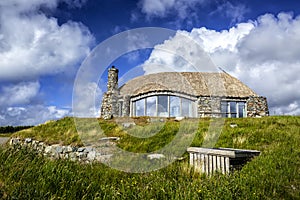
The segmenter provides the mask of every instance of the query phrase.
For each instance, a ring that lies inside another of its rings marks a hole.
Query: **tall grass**
[[[7,199],[127,199],[300,199],[300,117],[268,117],[257,119],[227,119],[220,137],[216,146],[261,150],[261,154],[243,167],[241,171],[236,171],[227,176],[216,174],[210,178],[192,171],[194,170],[188,166],[188,160],[178,161],[161,170],[140,174],[131,174],[118,171],[101,164],[82,164],[65,160],[52,161],[27,149],[22,149],[18,151],[12,151],[8,149],[0,149],[0,198]],[[169,138],[173,138],[178,125],[176,122],[167,122],[161,130],[158,137],[152,136],[150,140],[160,140],[165,137],[164,133],[172,134]],[[197,133],[192,145],[199,146],[203,140],[203,135],[208,129],[210,119],[200,120]],[[147,148],[134,147],[134,143],[138,146],[140,141],[127,138],[119,145],[132,150],[147,150]],[[113,123],[109,122],[105,129],[112,134],[113,130],[119,128]],[[237,124],[236,128],[229,127],[231,123]]]

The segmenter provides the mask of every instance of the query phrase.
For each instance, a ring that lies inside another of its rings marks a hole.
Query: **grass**
[[[11,137],[13,134],[14,133],[0,133],[0,137]]]
[[[260,150],[261,154],[246,165],[242,169],[227,176],[216,174],[211,177],[207,177],[193,171],[188,165],[188,159],[176,162],[163,169],[144,174],[131,174],[115,170],[101,164],[82,164],[65,160],[59,160],[53,161],[45,158],[27,149],[21,149],[15,152],[8,149],[0,149],[0,198],[7,199],[133,199],[300,199],[300,117],[282,116],[261,118],[226,119],[222,132],[216,146]],[[152,151],[166,144],[175,138],[180,123],[169,120],[165,123],[148,125],[147,120],[141,120],[138,126],[128,129],[123,129],[112,121],[97,120],[106,135],[113,136],[121,136],[118,146],[130,151],[141,152]],[[23,137],[38,137],[51,142],[70,143],[80,143],[79,139],[71,141],[65,132],[73,133],[76,129],[71,117],[35,127],[26,132],[15,133]],[[208,130],[210,119],[199,120],[199,125],[195,137],[191,146],[201,146],[204,136]],[[142,126],[147,127],[144,131],[152,136],[147,139],[134,137],[128,133],[135,129],[140,130]],[[88,123],[91,119],[85,119],[84,123],[87,132],[92,132],[93,126]],[[157,135],[152,135],[153,131],[157,131],[156,127],[160,127]],[[229,124],[237,124],[237,128],[231,128]]]

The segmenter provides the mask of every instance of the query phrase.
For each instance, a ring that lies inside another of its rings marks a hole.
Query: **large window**
[[[152,96],[141,99],[138,100],[133,103],[134,109],[134,115],[137,116],[148,116],[169,117],[176,117],[180,116],[191,117],[196,117],[195,107],[195,102],[191,100],[184,98],[176,96],[160,95],[156,96]]]
[[[222,101],[221,104],[221,109],[222,117],[237,118],[247,117],[246,116],[246,106],[245,102],[233,101]]]

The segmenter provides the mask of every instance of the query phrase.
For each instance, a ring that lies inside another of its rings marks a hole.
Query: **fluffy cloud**
[[[71,114],[69,109],[65,109],[54,107],[56,106],[52,106],[34,105],[36,106],[16,107],[17,106],[12,107],[8,107],[4,109],[0,109],[0,126],[13,125],[11,126],[20,125],[35,125],[43,123],[46,121],[53,119],[58,119],[64,116],[69,115]]]
[[[102,91],[99,87],[97,83],[91,82],[80,82],[82,83],[76,85],[74,88],[75,90],[73,94],[73,112],[75,116],[86,117],[96,117],[100,116],[100,103],[99,99],[102,99]]]
[[[56,9],[60,3],[65,3],[71,8],[83,6],[87,0],[32,0],[28,1],[24,0],[10,0],[8,1],[0,1],[0,71],[0,90],[1,94],[0,99],[0,125],[24,125],[41,123],[47,120],[59,118],[70,114],[70,109],[58,108],[56,106],[46,105],[43,98],[43,94],[40,93],[43,81],[40,81],[43,76],[74,73],[76,69],[87,55],[94,44],[94,38],[87,27],[79,22],[70,21],[60,24],[56,18],[50,16],[52,11]],[[43,12],[47,10],[47,15]]]
[[[204,4],[205,0],[141,0],[139,4],[140,4],[142,12],[146,14],[149,17],[164,17],[168,15],[171,11],[175,11],[178,15],[179,18],[186,18],[189,13],[187,11],[191,9],[198,4]]]
[[[22,82],[15,85],[4,86],[0,89],[1,93],[0,100],[0,107],[7,106],[23,104],[27,104],[31,102],[33,98],[35,98],[39,91],[40,86],[39,82]]]
[[[189,44],[186,44],[185,39],[181,40],[177,36],[161,45],[157,45],[149,58],[144,64],[144,69],[146,74],[157,72],[174,70],[177,71],[192,71],[188,64],[178,63],[173,55],[162,54],[160,48],[168,48],[170,45],[176,53],[186,59],[192,59],[192,62],[201,64],[199,55],[203,55],[203,50],[210,56],[212,61],[216,66],[224,68],[228,72],[241,80],[261,95],[267,96],[269,101],[271,114],[300,114],[300,93],[298,89],[300,82],[300,48],[299,44],[300,26],[300,16],[295,17],[289,13],[280,13],[276,16],[267,13],[256,20],[238,24],[234,27],[228,30],[217,31],[204,28],[195,28],[191,32],[181,31],[181,33],[191,38],[197,42],[201,48],[191,48]],[[154,68],[155,64],[161,64],[160,68]],[[193,57],[192,55],[198,55]]]
[[[81,23],[70,21],[61,25],[58,24],[57,19],[49,17],[42,13],[36,11],[42,6],[54,9],[57,5],[57,1],[53,1],[35,0],[30,2],[19,0],[0,2],[0,63],[1,69],[0,80],[9,80],[30,79],[45,75],[54,74],[67,71],[72,67],[84,59],[89,52],[94,39],[88,29]]]

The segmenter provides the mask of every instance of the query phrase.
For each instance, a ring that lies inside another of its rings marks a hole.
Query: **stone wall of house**
[[[221,98],[219,97],[199,97],[197,101],[197,108],[198,116],[201,117],[219,117],[222,115],[220,114],[221,108],[220,106],[221,102]]]
[[[103,96],[101,108],[101,117],[105,119],[110,119],[114,116],[118,116],[119,114],[118,98],[119,94],[118,83],[118,68],[117,70],[114,66],[108,70],[108,74],[107,91]]]
[[[252,96],[247,100],[247,117],[249,117],[268,116],[269,114],[268,106],[266,97],[261,97],[263,96],[258,97]]]

